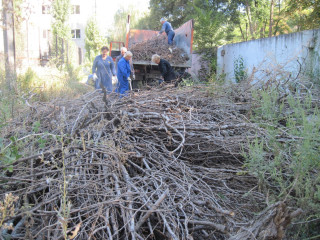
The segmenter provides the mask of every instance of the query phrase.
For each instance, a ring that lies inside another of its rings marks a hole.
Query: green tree
[[[109,39],[111,40],[118,41],[122,41],[124,42],[126,38],[126,32],[127,16],[130,15],[130,28],[135,29],[135,28],[144,29],[150,29],[148,24],[147,24],[149,17],[150,16],[146,13],[141,11],[134,6],[133,5],[129,5],[129,6],[118,9],[114,16],[114,22],[113,27],[109,32]],[[141,21],[141,19],[145,19],[147,21]]]
[[[100,34],[96,20],[93,18],[91,18],[88,22],[86,26],[85,33],[85,39],[86,59],[90,62],[92,62],[94,57],[98,55],[102,46],[106,44],[106,41]]]
[[[55,0],[52,4],[52,9],[51,13],[53,17],[54,20],[52,24],[53,40],[53,44],[55,52],[57,59],[59,59],[58,64],[59,65],[63,64],[65,61],[66,55],[65,48],[67,44],[67,42],[71,40],[71,36],[70,29],[68,25],[68,23],[70,12],[71,6],[70,4],[70,0]]]
[[[226,18],[223,12],[218,10],[217,8],[210,6],[209,0],[204,0],[199,7],[194,4],[194,8],[196,12],[195,19],[195,33],[194,37],[196,48],[201,49],[214,47],[225,43],[226,36],[227,34]]]
[[[270,8],[274,8],[274,4],[273,0],[237,0],[229,3],[227,9],[229,15],[231,20],[235,26],[239,28],[241,35],[239,36],[243,40],[254,39],[264,37],[269,35],[269,26],[273,27],[274,12]]]
[[[171,23],[173,27],[173,28],[177,28],[184,23],[192,18],[194,9],[193,6],[193,1],[185,0],[150,0],[150,17],[151,15],[150,21],[152,22],[152,26],[160,28],[161,26],[160,21],[161,17],[166,17]]]
[[[309,29],[319,28],[320,26],[320,0],[289,0],[288,2],[288,6],[287,10],[285,14],[290,16],[290,23],[294,25],[292,26],[298,31]]]
[[[225,7],[225,12],[228,17],[229,24],[233,24],[235,31],[234,30],[235,37],[232,42],[241,41],[245,41],[250,39],[254,39],[273,36],[294,31],[294,30],[289,24],[289,18],[287,12],[287,0],[235,0],[224,3]]]
[[[195,43],[207,46],[227,43],[274,36],[308,29],[316,28],[320,26],[320,0],[231,0],[195,0],[191,1],[181,0],[150,0],[150,13],[144,17],[140,19],[138,26],[141,29],[160,29],[161,25],[159,21],[160,17],[166,17],[172,24],[175,29],[191,18],[195,19]]]
[[[54,21],[52,25],[53,34],[64,39],[68,39],[70,36],[70,29],[67,23],[69,19],[70,11],[71,7],[70,2],[70,0],[54,0],[52,6],[52,12],[51,12],[54,19]]]

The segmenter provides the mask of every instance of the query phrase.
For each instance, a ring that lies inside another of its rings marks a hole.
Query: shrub
[[[268,191],[274,199],[281,200],[286,199],[291,201],[298,207],[302,208],[305,212],[306,219],[320,218],[320,160],[320,141],[319,137],[320,129],[320,114],[319,109],[312,101],[313,97],[309,94],[290,93],[287,97],[281,97],[278,91],[274,87],[267,90],[258,91],[253,94],[256,100],[256,104],[252,111],[252,120],[257,123],[265,132],[265,136],[257,138],[250,143],[248,152],[243,154],[246,160],[245,165],[252,173],[258,177],[262,187],[268,185]]]

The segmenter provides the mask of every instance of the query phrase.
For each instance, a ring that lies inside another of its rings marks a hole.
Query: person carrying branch
[[[171,25],[172,24],[165,19],[167,18],[161,18],[160,21],[162,25],[162,27],[161,29],[157,35],[158,36],[162,34],[164,31],[167,35],[168,39],[168,44],[170,45],[169,49],[171,53],[172,51],[171,46],[173,45],[173,41],[175,34],[175,33]]]
[[[178,75],[174,70],[168,61],[164,59],[161,59],[159,55],[155,54],[154,54],[151,59],[154,63],[158,64],[158,67],[161,74],[163,78],[163,79],[166,83],[170,83],[171,81],[176,79],[178,76]]]
[[[106,89],[107,93],[111,93],[113,89],[112,88],[112,76],[116,76],[116,73],[113,60],[112,59],[108,54],[109,48],[105,46],[101,48],[101,55],[98,55],[95,59],[93,63],[92,70],[93,78],[95,81],[95,88],[97,89],[101,89],[101,83]]]
[[[131,73],[130,64],[129,62],[133,55],[130,51],[127,51],[124,55],[119,61],[117,65],[117,76],[118,80],[116,92],[120,94],[120,98],[128,95],[128,91],[131,90],[131,80],[130,75]]]

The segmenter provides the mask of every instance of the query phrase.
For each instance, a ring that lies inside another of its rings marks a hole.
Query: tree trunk
[[[66,59],[68,65],[69,63],[69,48],[68,41],[66,41],[66,55],[67,61]]]
[[[242,38],[245,42],[246,39],[243,32],[241,25],[241,23],[239,23],[239,26],[242,37]]]
[[[246,42],[248,39],[248,23],[246,23]]]
[[[246,11],[249,23],[250,34],[251,34],[252,39],[256,38],[254,37],[254,33],[252,21],[251,12],[251,8],[248,2],[249,1],[244,2],[246,3]]]
[[[269,37],[272,37],[273,36],[272,31],[273,25],[274,5],[274,3],[275,5],[274,0],[271,0],[270,9],[270,14],[269,29]]]
[[[26,36],[26,41],[27,43],[26,42],[27,48],[27,57],[28,65],[30,65],[30,60],[29,45],[29,20],[27,20],[26,23],[26,33],[27,31]]]
[[[279,22],[280,24],[281,19],[280,19],[275,22],[277,23],[273,25],[275,25],[274,30],[274,34],[275,36],[278,32],[279,28],[278,27]]]
[[[59,36],[55,35],[55,47],[56,59],[58,56],[58,37]]]
[[[266,30],[268,22],[268,19],[265,19],[263,22],[262,26],[260,30],[260,38],[262,38],[266,37],[265,33],[266,35]]]
[[[65,59],[64,54],[65,54],[64,45],[64,39],[61,39],[62,44],[61,45],[61,57],[60,55],[61,59],[61,64],[64,64],[64,57]]]
[[[260,29],[260,38],[264,38],[264,28],[262,26]]]
[[[13,4],[12,0],[4,0],[2,1],[3,13],[3,27],[4,25],[3,34],[4,49],[5,61],[5,69],[6,79],[7,85],[10,90],[14,87],[15,83],[16,69],[15,48],[14,29],[14,21],[13,8]]]

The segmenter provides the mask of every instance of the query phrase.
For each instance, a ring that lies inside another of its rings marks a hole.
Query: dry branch
[[[178,64],[183,64],[189,60],[189,58],[187,54],[184,50],[179,48],[175,46],[172,47],[172,53],[169,49],[169,46],[166,38],[163,33],[163,35],[156,37],[156,36],[146,41],[140,42],[135,44],[130,47],[130,51],[132,51],[134,60],[137,61],[146,61],[151,62],[151,58],[153,54],[157,54],[168,61],[173,65]]]
[[[257,179],[251,175],[236,174],[243,171],[243,162],[240,154],[248,139],[255,137],[260,130],[256,125],[250,123],[233,102],[208,96],[207,92],[196,88],[143,91],[129,98],[120,99],[112,94],[106,95],[88,94],[77,100],[34,105],[38,111],[31,111],[2,129],[2,133],[6,140],[4,144],[9,148],[18,146],[23,157],[10,164],[0,165],[3,172],[1,179],[0,197],[9,192],[20,196],[15,217],[5,219],[17,223],[15,227],[21,236],[51,239],[59,239],[64,236],[59,221],[62,209],[61,200],[64,196],[71,204],[71,208],[65,210],[64,218],[67,223],[69,232],[77,231],[75,239],[206,239],[213,234],[216,239],[228,239],[230,235],[234,236],[243,224],[253,219],[253,213],[264,209],[265,196],[256,190]],[[34,121],[40,121],[40,126],[35,135]],[[22,226],[20,219],[28,219],[29,224]],[[12,135],[21,140],[9,142]],[[61,189],[66,183],[66,197]],[[7,168],[13,166],[12,172]]]

